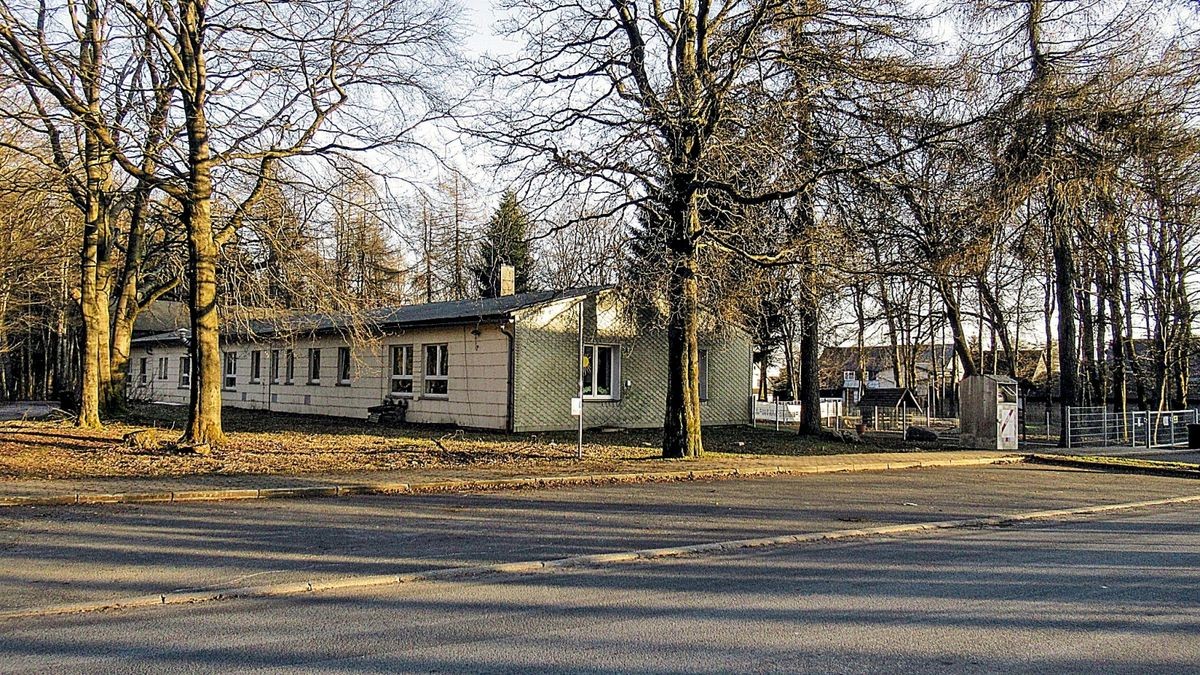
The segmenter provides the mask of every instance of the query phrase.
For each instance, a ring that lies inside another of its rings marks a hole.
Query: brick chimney
[[[499,296],[509,296],[515,294],[515,271],[513,266],[505,264],[500,266]]]

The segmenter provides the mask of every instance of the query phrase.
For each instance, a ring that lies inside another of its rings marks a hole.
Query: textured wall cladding
[[[516,337],[514,428],[518,431],[564,430],[575,428],[576,421],[570,414],[570,399],[577,395],[578,309],[573,301],[537,310],[531,310],[518,315]],[[585,342],[620,345],[621,398],[617,401],[586,401],[583,409],[586,426],[660,427],[665,409],[667,337],[664,330],[650,330],[638,336],[603,297],[597,305],[589,302],[585,307]],[[743,332],[732,330],[721,336],[711,334],[701,337],[701,347],[709,350],[709,399],[700,405],[703,424],[737,424],[749,422],[748,397],[750,390],[750,340]]]
[[[495,325],[412,329],[351,346],[351,378],[349,384],[337,385],[337,350],[349,342],[336,337],[301,340],[291,343],[224,344],[222,350],[238,353],[237,384],[221,392],[224,406],[365,419],[369,407],[379,404],[390,392],[390,345],[411,344],[414,348],[414,388],[417,394],[409,400],[409,420],[420,423],[438,423],[474,427],[504,429],[507,423],[508,339]],[[140,357],[147,356],[149,383],[144,385],[131,384],[131,391],[143,398],[162,402],[187,403],[188,389],[178,389],[178,358],[186,353],[182,347],[133,348],[134,369]],[[423,397],[424,345],[443,343],[448,345],[449,374],[447,399]],[[308,349],[321,348],[320,384],[308,384]],[[170,355],[170,368],[167,381],[155,381],[157,356]],[[287,348],[295,353],[295,376],[292,385],[285,382],[284,360]],[[250,382],[251,351],[262,351],[260,382]],[[279,383],[270,381],[270,352],[278,348],[281,358]]]

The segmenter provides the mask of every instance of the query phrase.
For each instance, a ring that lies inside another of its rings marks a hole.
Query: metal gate
[[[1140,411],[1112,412],[1103,407],[1069,407],[1067,411],[1067,447],[1118,446],[1156,448],[1186,445],[1188,438],[1187,425],[1200,422],[1200,411],[1191,409],[1162,411]]]

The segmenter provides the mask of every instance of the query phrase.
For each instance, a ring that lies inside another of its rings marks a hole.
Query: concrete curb
[[[562,476],[439,481],[416,483],[381,482],[289,487],[107,493],[74,492],[54,495],[30,496],[0,495],[0,507],[25,506],[52,506],[86,504],[160,503],[291,498],[337,497],[354,495],[405,494],[523,489],[604,484],[690,481],[691,480],[799,475],[957,466],[973,466],[1022,462],[1026,460],[1026,455],[1002,455],[1004,456],[909,460],[786,467],[723,468],[653,472],[594,474]]]
[[[1097,456],[1094,460],[1075,457],[1068,457],[1052,454],[1036,453],[1028,456],[1027,461],[1033,463],[1123,473],[1130,473],[1159,476],[1163,477],[1200,478],[1200,469],[1186,469],[1170,467],[1139,466],[1127,465],[1105,462],[1103,456]]]
[[[493,574],[527,574],[541,571],[591,567],[642,560],[664,559],[711,553],[809,543],[829,542],[848,539],[910,534],[941,530],[990,527],[1036,520],[1055,519],[1169,505],[1200,503],[1200,494],[1144,501],[1097,505],[972,518],[764,537],[689,545],[581,555],[555,559],[520,561],[456,567],[400,574],[349,576],[340,578],[242,587],[208,591],[195,591],[139,596],[104,601],[75,603],[39,608],[0,612],[0,621],[15,619],[111,610],[198,603],[239,598],[265,598],[299,595],[331,590],[346,590],[429,581],[463,580]]]

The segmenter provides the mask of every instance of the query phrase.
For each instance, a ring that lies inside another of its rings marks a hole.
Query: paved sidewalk
[[[517,489],[588,483],[638,482],[716,478],[734,476],[805,474],[944,466],[962,466],[1021,461],[1025,454],[988,451],[954,451],[942,452],[872,453],[811,456],[711,455],[698,460],[672,462],[665,471],[661,461],[645,469],[633,461],[615,472],[596,473],[584,464],[577,470],[560,471],[550,474],[491,467],[479,467],[454,470],[412,470],[288,476],[282,475],[217,475],[147,478],[101,478],[82,480],[16,480],[0,482],[0,506],[114,502],[149,502],[332,496],[357,494]]]

